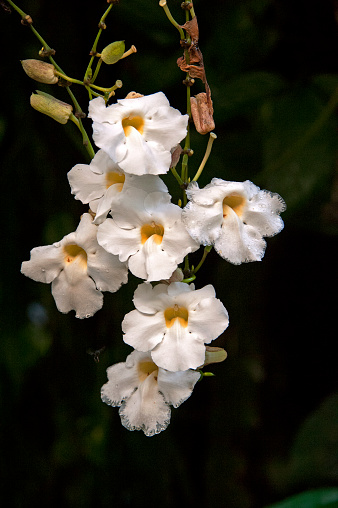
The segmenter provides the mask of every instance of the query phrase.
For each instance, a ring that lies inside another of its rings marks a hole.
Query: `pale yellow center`
[[[184,328],[188,326],[188,310],[184,307],[180,307],[176,304],[175,303],[174,307],[170,307],[168,308],[164,311],[164,315],[166,323],[167,328],[170,328],[174,323],[177,318],[180,324]]]
[[[233,209],[236,214],[240,217],[242,216],[246,201],[244,197],[239,195],[234,194],[226,197],[223,201],[223,217],[227,216],[229,212],[229,208]]]
[[[84,249],[75,244],[70,244],[68,245],[63,246],[63,250],[65,257],[65,262],[66,264],[70,264],[77,259],[84,270],[85,269],[87,268],[87,255]]]
[[[124,174],[120,174],[116,172],[109,172],[105,174],[106,184],[106,188],[108,188],[112,185],[117,185],[117,190],[120,192],[122,190],[124,182],[125,182],[125,176]]]
[[[122,119],[122,125],[126,138],[130,135],[132,127],[133,128],[134,128],[141,134],[143,134],[144,123],[144,119],[140,116],[129,116]]]
[[[138,377],[141,382],[143,382],[150,374],[158,369],[157,365],[150,360],[148,361],[139,362],[137,367],[138,369]],[[157,380],[157,376],[155,374],[154,379]]]
[[[163,238],[164,232],[164,228],[161,224],[157,224],[154,222],[150,223],[152,224],[144,224],[141,228],[141,243],[143,244],[153,235],[153,239],[156,244],[161,244]]]

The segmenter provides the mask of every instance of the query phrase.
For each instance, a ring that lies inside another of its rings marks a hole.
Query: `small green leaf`
[[[101,58],[103,62],[109,65],[113,64],[120,60],[123,55],[125,51],[125,45],[124,41],[117,41],[110,44],[104,48],[101,54]]]

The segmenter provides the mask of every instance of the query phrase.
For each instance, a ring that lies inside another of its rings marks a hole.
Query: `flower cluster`
[[[62,124],[72,121],[79,127],[91,158],[90,164],[77,164],[67,173],[72,195],[90,208],[82,215],[76,230],[54,244],[32,249],[30,260],[22,263],[21,273],[37,281],[49,284],[58,310],[64,313],[74,310],[77,318],[89,318],[102,307],[104,291],[115,293],[128,280],[128,271],[141,280],[134,294],[135,309],[126,314],[122,323],[123,341],[134,349],[124,361],[108,368],[108,381],[101,389],[101,399],[109,405],[118,406],[122,424],[130,430],[142,430],[149,437],[166,429],[170,419],[170,405],[177,407],[189,397],[197,381],[205,374],[201,369],[211,363],[223,361],[226,357],[224,349],[209,345],[225,331],[229,323],[228,312],[210,284],[196,290],[193,282],[212,246],[222,258],[233,264],[262,260],[266,246],[265,238],[277,234],[284,226],[279,214],[286,208],[280,196],[261,189],[249,181],[231,182],[216,178],[200,190],[197,180],[203,169],[216,135],[211,132],[206,154],[191,183],[188,173],[188,158],[192,153],[190,147],[189,120],[193,120],[198,132],[205,135],[214,128],[211,94],[206,78],[202,54],[198,46],[197,20],[191,3],[186,13],[191,20],[178,27],[185,43],[184,56],[177,60],[178,65],[187,75],[188,116],[171,107],[162,91],[146,96],[133,92],[107,107],[107,102],[123,84],[119,79],[110,89],[94,85],[102,61],[109,66],[137,50],[133,45],[126,53],[124,41],[112,42],[99,54],[96,47],[101,33],[101,28],[90,53],[92,57],[82,82],[65,75],[55,65],[35,60],[24,60],[23,67],[28,76],[40,82],[54,84],[61,80],[85,85],[89,94],[89,116],[93,123],[93,139],[98,149],[95,153],[81,122],[82,115],[75,100],[76,114],[72,107],[43,92],[31,96],[31,106]],[[167,187],[160,176],[171,170],[181,187],[183,202],[174,203]],[[206,91],[190,98],[190,87],[196,78],[202,81]],[[205,250],[196,268],[190,265],[189,255],[202,246]],[[182,171],[180,177],[175,168],[182,154]],[[91,66],[95,55],[100,59],[93,74]],[[173,23],[165,0],[159,2]],[[100,22],[100,27],[112,7],[111,3]],[[179,145],[185,139],[184,149]]]
[[[22,273],[39,282],[52,283],[52,292],[58,309],[65,313],[75,309],[77,318],[87,318],[101,308],[103,303],[102,291],[116,292],[127,280],[128,270],[143,281],[134,293],[134,309],[125,316],[122,325],[124,342],[135,349],[123,363],[115,364],[108,369],[108,381],[102,388],[102,400],[111,406],[120,406],[121,423],[130,430],[141,429],[149,436],[164,430],[170,421],[170,405],[177,407],[189,397],[201,374],[199,370],[206,362],[207,345],[224,332],[229,322],[227,310],[217,297],[211,284],[199,289],[183,279],[183,272],[177,268],[187,255],[200,247],[213,245],[220,256],[234,264],[263,259],[266,237],[277,233],[284,227],[279,215],[286,205],[278,195],[263,191],[250,182],[228,182],[215,178],[203,190],[193,181],[185,191],[189,201],[184,208],[173,203],[167,187],[158,175],[169,171],[173,151],[186,135],[188,117],[171,107],[162,92],[143,97],[135,94],[107,107],[100,98],[90,101],[89,112],[93,120],[94,140],[99,149],[89,165],[79,163],[69,171],[68,178],[72,193],[84,204],[89,204],[89,213],[84,213],[76,230],[53,245],[33,248],[30,260],[22,263]]]

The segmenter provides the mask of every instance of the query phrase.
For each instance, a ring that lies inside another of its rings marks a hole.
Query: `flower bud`
[[[32,59],[28,59],[26,60],[22,60],[21,63],[26,74],[31,78],[39,82],[47,84],[54,84],[58,82],[58,77],[54,74],[55,68],[52,64],[47,63],[43,61]]]
[[[37,94],[32,94],[30,98],[30,103],[33,108],[42,113],[52,118],[58,122],[62,124],[66,124],[72,114],[73,107],[70,105],[59,100],[48,94],[38,91]]]
[[[223,348],[206,346],[205,361],[204,366],[214,363],[218,363],[224,361],[227,357],[227,353]]]
[[[103,62],[109,65],[113,64],[120,60],[124,53],[125,49],[125,45],[124,41],[117,41],[110,44],[104,48],[101,54],[101,58]]]

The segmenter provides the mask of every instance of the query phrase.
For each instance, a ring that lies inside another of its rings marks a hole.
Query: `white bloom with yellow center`
[[[170,421],[171,410],[169,404],[176,408],[189,398],[196,383],[200,377],[200,373],[190,370],[179,372],[169,372],[157,366],[153,361],[149,353],[134,351],[127,357],[126,362],[115,364],[107,369],[108,381],[101,389],[102,400],[110,406],[121,406],[119,412],[123,426],[130,430],[142,430],[148,436],[152,436],[166,429]]]
[[[250,181],[240,182],[230,182],[215,178],[201,190],[196,182],[191,183],[187,190],[187,196],[191,200],[183,210],[182,219],[190,235],[197,241],[204,245],[213,245],[220,256],[234,264],[240,264],[244,262],[261,260],[264,255],[266,243],[263,237],[272,237],[283,229],[284,224],[279,214],[285,210],[286,206],[282,198],[277,194],[259,188]]]
[[[84,214],[76,231],[65,236],[62,240],[51,245],[34,248],[31,252],[31,259],[22,263],[21,272],[36,281],[47,283],[51,283],[52,291],[58,310],[64,313],[75,310],[77,318],[85,318],[91,316],[104,305],[102,291],[116,292],[122,284],[127,282],[127,265],[119,261],[118,257],[108,253],[98,245],[96,237],[98,227],[94,225],[90,214]]]
[[[187,254],[198,249],[200,245],[192,239],[181,220],[182,208],[170,202],[170,194],[161,192],[154,192],[148,193],[144,190],[130,187],[126,191],[118,203],[113,203],[111,213],[114,219],[107,219],[98,227],[98,243],[109,252],[118,256],[121,262],[128,261],[128,268],[137,277],[150,281],[157,281],[163,279],[169,279],[178,266]]]
[[[227,328],[229,321],[227,311],[221,302],[215,296],[215,291],[212,285],[208,285],[198,290],[194,290],[194,285],[181,282],[175,282],[168,285],[160,283],[153,288],[151,284],[145,283],[139,285],[135,292],[133,301],[136,309],[127,314],[122,323],[122,329],[124,333],[124,341],[139,351],[150,351],[153,362],[160,367],[173,372],[194,369],[204,364],[205,358],[205,345],[215,339]]]
[[[143,175],[143,177],[127,174],[123,171],[118,164],[114,163],[110,157],[103,150],[99,150],[94,157],[89,165],[83,164],[78,164],[69,171],[67,176],[71,187],[72,193],[79,200],[84,204],[89,204],[90,208],[96,215],[94,221],[95,224],[100,224],[106,217],[111,208],[112,203],[120,197],[120,193],[126,190],[129,186],[140,187],[149,192],[154,191],[159,191],[166,192],[167,188],[163,181],[157,176],[153,175]]]
[[[171,107],[166,97],[161,91],[155,94],[129,99],[122,99],[107,107],[103,98],[95,98],[89,102],[89,115],[93,120],[93,138],[96,145],[104,150],[125,172],[138,175],[149,174],[166,174],[171,164],[171,150],[186,136],[188,116]]]

